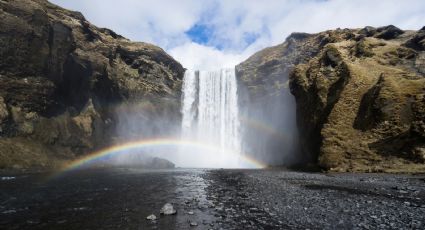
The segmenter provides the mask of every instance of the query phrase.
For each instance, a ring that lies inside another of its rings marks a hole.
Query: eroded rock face
[[[238,88],[239,99],[242,117],[244,140],[244,151],[254,155],[258,159],[262,159],[266,164],[275,165],[287,165],[301,164],[314,160],[307,151],[300,153],[296,130],[296,125],[295,100],[289,89],[289,75],[295,65],[308,61],[310,57],[316,55],[320,49],[318,45],[324,40],[329,39],[325,34],[321,37],[317,37],[304,33],[294,33],[287,38],[285,43],[272,47],[267,48],[256,53],[236,67],[236,74],[239,84]]]
[[[13,165],[27,167],[54,164],[52,159],[38,162],[37,157],[49,159],[53,156],[66,159],[118,141],[120,136],[120,124],[132,114],[127,113],[124,120],[121,113],[135,107],[148,104],[150,106],[136,112],[147,121],[152,117],[162,117],[167,120],[179,119],[179,105],[181,82],[184,71],[183,67],[161,49],[150,44],[130,41],[108,29],[98,28],[86,21],[81,13],[65,10],[44,0],[18,0],[12,1],[0,0],[0,159],[11,159],[9,163],[2,162],[2,167]],[[27,148],[32,149],[33,161],[23,162],[18,155]],[[139,129],[137,133],[133,133],[128,135],[135,138],[144,132]],[[152,124],[152,130],[158,124]]]
[[[377,28],[369,27],[361,29],[341,29],[308,35],[293,34],[281,45],[266,49],[253,56],[261,57],[250,63],[254,72],[278,69],[279,75],[257,75],[261,78],[255,78],[255,74],[241,75],[242,84],[268,88],[269,81],[290,79],[290,91],[295,96],[298,128],[300,135],[300,146],[302,154],[309,156],[325,169],[337,171],[424,171],[425,167],[423,154],[425,141],[424,134],[424,100],[425,86],[424,65],[425,55],[423,47],[423,29],[418,31],[403,31],[393,26]],[[275,59],[275,65],[266,66],[264,60]]]

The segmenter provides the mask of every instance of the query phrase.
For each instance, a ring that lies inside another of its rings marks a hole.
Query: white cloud
[[[425,1],[421,0],[358,0],[354,1],[334,0],[265,0],[261,1],[253,0],[228,0],[224,1],[212,0],[183,0],[179,1],[171,0],[89,0],[53,0],[51,1],[68,8],[80,11],[92,22],[98,26],[110,28],[130,39],[154,43],[164,48],[187,68],[211,69],[235,65],[260,49],[283,42],[286,36],[293,32],[317,32],[338,27],[342,28],[363,27],[367,25],[378,26],[393,24],[404,29],[418,29],[425,25]],[[203,24],[212,29],[211,37],[206,45],[196,44],[184,33],[196,24]]]
[[[122,0],[118,1],[114,0],[71,0],[51,0],[52,2],[69,9],[81,11],[90,22],[100,27],[106,27],[111,29],[120,34],[133,40],[149,42],[156,44],[166,49],[183,43],[189,41],[184,32],[191,28],[199,18],[206,6],[201,1],[191,0],[168,1],[164,0]]]
[[[231,68],[238,64],[242,60],[248,56],[242,54],[238,54],[222,51],[210,46],[204,46],[193,42],[189,42],[169,50],[170,55],[171,55],[181,62],[182,65],[186,68],[194,70],[200,69],[203,70],[214,70],[218,68]]]

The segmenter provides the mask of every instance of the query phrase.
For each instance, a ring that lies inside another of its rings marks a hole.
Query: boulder
[[[375,36],[377,38],[388,40],[397,38],[400,35],[404,33],[404,31],[392,25],[388,25],[390,26],[381,27],[377,28]]]
[[[425,51],[425,30],[423,27],[422,29],[416,32],[414,36],[413,36],[404,43],[405,46],[416,50],[419,51]]]
[[[158,220],[157,219],[157,217],[153,214],[152,214],[148,216],[147,215],[146,219],[152,221]]]
[[[160,214],[165,215],[175,215],[177,212],[174,208],[172,204],[168,203],[167,203],[161,208],[160,213]]]

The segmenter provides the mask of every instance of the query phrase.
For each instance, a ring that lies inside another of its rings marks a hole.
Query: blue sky
[[[209,39],[212,33],[213,28],[211,28],[207,25],[201,24],[195,24],[187,31],[185,33],[189,38],[190,40],[199,44],[206,45],[208,45]]]
[[[82,12],[88,20],[100,27],[107,27],[124,36],[136,41],[150,42],[163,48],[188,69],[216,69],[224,67],[231,67],[239,63],[260,49],[283,42],[291,32],[308,32],[312,33],[334,28],[359,28],[367,25],[380,26],[392,24],[404,29],[419,29],[425,25],[425,0],[331,0],[325,1],[319,0],[201,0],[73,0],[50,0],[55,3],[66,8]]]

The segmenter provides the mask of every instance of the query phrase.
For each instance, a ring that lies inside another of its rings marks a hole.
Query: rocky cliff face
[[[241,84],[247,86],[251,97],[289,90],[288,88],[280,89],[279,85],[289,79],[289,87],[296,100],[297,123],[300,136],[300,144],[301,152],[317,162],[323,168],[334,171],[425,171],[425,31],[425,27],[418,31],[403,31],[393,26],[378,28],[368,27],[361,29],[340,29],[314,34],[292,34],[283,44],[260,51],[238,67]]]
[[[286,165],[303,164],[312,161],[314,157],[307,151],[300,151],[296,124],[295,100],[289,89],[289,76],[294,67],[298,64],[307,62],[310,58],[318,53],[320,49],[317,42],[312,39],[310,41],[302,43],[298,41],[309,39],[310,35],[303,33],[293,33],[283,44],[267,48],[256,53],[236,67],[236,73],[239,84],[240,103],[242,108],[243,118],[247,118],[248,122],[243,121],[246,128],[243,132],[245,141],[244,145],[249,149],[246,151],[258,157],[268,164],[275,165]],[[249,123],[253,120],[254,124]]]
[[[162,124],[152,122],[150,118],[155,117],[158,122],[179,119],[179,105],[181,82],[184,70],[180,64],[158,47],[145,43],[131,42],[110,30],[96,27],[88,22],[81,13],[65,10],[44,0],[0,0],[0,167],[20,167],[53,166],[57,163],[119,140],[125,132],[126,138],[141,135],[152,135],[169,132],[162,129]],[[135,126],[127,126],[129,120],[138,120]]]

